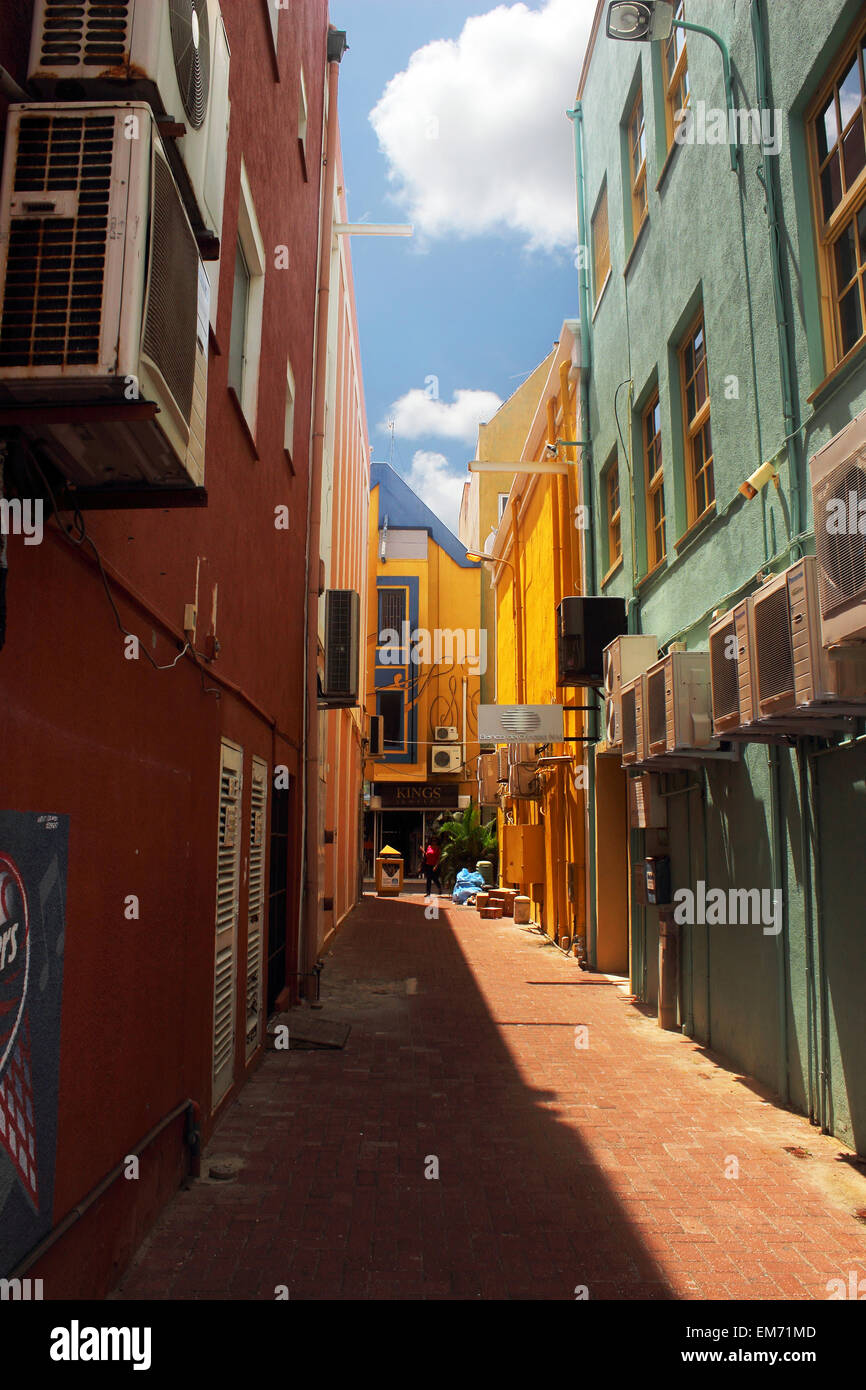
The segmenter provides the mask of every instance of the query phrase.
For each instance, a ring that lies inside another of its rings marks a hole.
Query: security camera
[[[546,445],[546,452],[551,456],[555,456],[557,452],[557,446],[551,442]]]
[[[772,479],[778,487],[776,469],[773,462],[769,461],[764,463],[745,481],[739,487],[739,492],[748,499],[754,498],[761,489]]]

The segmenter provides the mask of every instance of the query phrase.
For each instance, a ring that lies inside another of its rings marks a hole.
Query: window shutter
[[[242,750],[224,740],[221,746],[218,825],[213,1035],[213,1078],[212,1103],[213,1109],[233,1083],[236,999],[236,970],[241,836],[240,825],[242,786]]]
[[[263,957],[267,807],[268,765],[259,758],[253,758],[252,765],[251,800],[249,837],[248,917],[246,986],[246,1056],[248,1060],[260,1043],[263,1005]]]

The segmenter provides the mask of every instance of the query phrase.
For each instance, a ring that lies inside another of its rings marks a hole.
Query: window
[[[612,569],[620,561],[622,553],[621,530],[621,513],[618,462],[615,454],[604,475],[603,483],[606,506],[608,546],[607,550],[608,570]]]
[[[608,220],[607,189],[605,181],[591,224],[595,303],[598,303],[610,269],[609,235]]]
[[[642,416],[642,434],[644,455],[648,570],[652,570],[665,558],[666,548],[660,405],[657,391]]]
[[[284,434],[284,448],[291,462],[294,454],[295,393],[295,385],[291,363],[287,361],[287,377]]]
[[[402,625],[405,620],[406,606],[406,591],[402,589],[381,588],[378,592],[379,600],[379,633],[381,642],[381,635],[385,630],[396,631],[402,639]]]
[[[683,397],[688,524],[692,525],[708,510],[715,500],[706,343],[702,312],[682,344],[680,351],[680,363]]]
[[[228,384],[236,396],[251,435],[255,435],[257,411],[265,274],[265,254],[245,165],[241,162],[240,195],[230,340]]]
[[[378,693],[378,713],[383,717],[383,749],[384,753],[402,750],[403,744],[403,720],[404,698],[402,692],[385,690]]]
[[[243,386],[246,336],[249,303],[250,275],[241,243],[239,239],[236,248],[235,272],[234,279],[228,377],[229,385],[233,388],[239,400],[243,398]]]
[[[508,502],[509,494],[507,493],[498,493],[498,521],[501,521]]]
[[[831,366],[839,362],[866,334],[866,71],[866,18],[836,64],[810,116],[814,193],[821,266],[826,342]]]
[[[674,27],[663,47],[663,65],[665,89],[667,140],[669,150],[674,142],[674,135],[681,118],[678,114],[689,105],[690,91],[684,30]],[[674,19],[684,20],[684,0],[679,0],[675,8]]]
[[[629,168],[631,187],[633,240],[636,241],[647,212],[646,163],[646,137],[642,88],[639,89],[628,123]]]

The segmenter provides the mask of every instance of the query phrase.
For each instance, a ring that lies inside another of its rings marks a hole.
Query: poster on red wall
[[[51,1228],[55,1166],[68,838],[68,816],[0,811],[0,1277],[5,1277]]]

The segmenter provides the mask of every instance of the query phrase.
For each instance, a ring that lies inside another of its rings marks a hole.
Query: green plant
[[[479,807],[470,803],[460,818],[446,821],[438,828],[438,837],[441,847],[440,867],[444,882],[452,886],[461,867],[473,870],[479,860],[487,858],[497,850],[496,820],[482,824]]]

